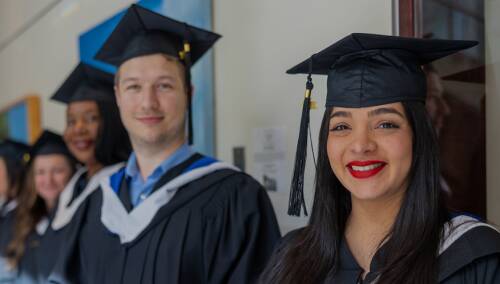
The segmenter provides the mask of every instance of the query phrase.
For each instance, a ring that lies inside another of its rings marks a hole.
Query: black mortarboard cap
[[[299,216],[302,208],[307,216],[303,192],[304,174],[307,151],[307,135],[309,124],[309,111],[311,100],[312,83],[311,74],[328,75],[327,86],[326,107],[339,107],[358,108],[407,101],[418,101],[425,102],[426,90],[426,79],[420,65],[426,64],[461,50],[477,45],[476,41],[424,39],[357,33],[347,36],[287,71],[288,74],[308,74],[306,89],[300,128],[290,195],[288,214]]]
[[[27,162],[29,159],[29,155],[30,147],[26,144],[16,141],[9,139],[4,139],[0,144],[0,157],[21,163],[21,164]]]
[[[114,101],[114,94],[113,85],[114,75],[96,68],[84,63],[79,63],[77,66],[67,78],[51,98],[53,100],[68,104],[69,103],[79,101],[85,101],[89,100],[94,101]]]
[[[184,55],[186,51],[190,53],[190,65],[194,64],[220,37],[218,34],[180,22],[137,5],[132,4],[109,37],[95,56],[96,59],[118,66],[129,59],[136,57],[141,56],[159,53],[167,54],[178,58],[184,61]],[[188,50],[185,50],[185,42],[189,45]]]
[[[326,106],[353,107],[364,107],[411,100],[425,101],[425,77],[420,66],[467,48],[477,45],[475,41],[408,38],[404,37],[354,33],[344,38],[287,71],[288,74],[317,74],[328,75]],[[311,60],[312,66],[310,73],[309,66]]]
[[[186,80],[188,91],[188,121],[189,143],[192,144],[193,138],[192,114],[191,101],[191,77],[190,68],[203,54],[209,50],[212,46],[221,36],[215,33],[180,22],[137,5],[132,4],[104,44],[94,58],[119,67],[123,62],[136,57],[160,53],[169,55],[179,59],[185,65],[186,71]]]
[[[41,155],[60,154],[64,155],[68,157],[73,160],[74,159],[72,155],[69,151],[62,137],[54,132],[47,130],[45,130],[34,143],[30,151],[31,161],[37,156]]]

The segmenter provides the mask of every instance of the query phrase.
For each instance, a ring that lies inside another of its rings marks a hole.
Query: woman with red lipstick
[[[288,71],[292,74],[309,73],[292,187],[289,214],[298,216],[305,205],[302,191],[307,141],[308,115],[312,85],[311,74],[328,74],[326,107],[320,131],[314,201],[311,218],[307,227],[289,233],[281,242],[261,278],[263,283],[500,283],[500,234],[496,228],[466,215],[450,214],[445,207],[439,183],[438,147],[431,121],[425,109],[426,83],[421,65],[478,44],[470,41],[428,40],[367,34],[351,34]]]

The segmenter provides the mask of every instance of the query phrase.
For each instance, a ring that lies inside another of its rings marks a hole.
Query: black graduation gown
[[[28,235],[25,244],[25,251],[16,268],[14,269],[9,269],[7,265],[7,261],[5,257],[5,250],[12,237],[12,232],[16,211],[12,211],[8,216],[8,220],[10,224],[8,237],[2,239],[2,247],[3,251],[0,263],[0,283],[21,283],[25,284],[34,283],[41,283],[42,279],[39,276],[39,262],[38,260],[40,244],[44,238],[46,232],[46,228],[50,226],[48,218],[44,218],[37,227],[41,227],[42,229],[38,228]]]
[[[55,230],[52,225],[53,216],[51,216],[49,225],[45,233],[39,237],[38,241],[39,243],[33,258],[33,263],[31,263],[37,267],[31,272],[34,273],[38,283],[42,283],[47,282],[48,277],[57,261],[61,244],[64,240],[65,231],[66,227]],[[71,202],[73,202],[83,191],[86,187],[87,183],[86,175],[82,175],[78,178],[74,187],[74,191],[72,195]]]
[[[78,208],[84,201],[88,194],[95,190],[98,186],[98,180],[108,174],[115,171],[123,165],[123,162],[115,165],[104,167],[88,180],[87,171],[84,167],[76,173],[67,185],[63,193],[61,194],[57,205],[55,215],[50,218],[51,223],[44,234],[39,238],[39,244],[35,258],[36,272],[39,283],[47,282],[48,278],[54,267],[58,259],[60,249],[65,237],[67,226],[66,222],[70,222],[73,216],[73,210]]]
[[[82,168],[75,174],[69,182],[61,195],[54,211],[46,219],[46,227],[43,231],[39,230],[31,233],[26,242],[26,250],[18,266],[14,271],[4,272],[2,277],[0,273],[0,283],[46,283],[49,275],[53,269],[58,257],[61,245],[64,241],[66,226],[73,215],[71,206],[77,208],[84,199],[87,192],[91,192],[97,188],[98,184],[97,180],[110,171],[116,171],[122,164],[103,168],[88,181],[86,174],[86,169]],[[8,227],[8,234],[0,236],[0,246],[6,247],[12,236],[12,232],[14,221],[14,210],[9,215],[5,227]],[[57,226],[52,222],[59,218]]]
[[[16,206],[17,208],[17,201],[11,201],[8,203],[3,205],[0,209],[0,256],[3,256],[5,254],[5,250],[11,238],[12,234],[12,227],[14,223],[15,211]]]
[[[55,240],[58,236],[51,230],[50,225],[53,215],[53,213],[40,222],[46,222],[46,228],[38,229],[31,233],[26,242],[26,250],[18,265],[17,269],[16,280],[12,283],[44,283],[44,278],[42,272],[47,269],[50,271],[54,262],[52,252],[57,251],[58,245],[61,239]]]
[[[446,246],[441,248],[439,259],[439,283],[446,284],[496,284],[500,283],[500,234],[497,229],[466,216],[461,215],[467,222],[474,223],[472,227],[467,230],[456,230],[454,235],[448,235],[444,242]],[[363,270],[356,261],[348,247],[345,241],[342,241],[340,249],[340,266],[338,271],[330,278],[323,283],[361,284],[376,283],[377,273],[382,266],[380,260],[383,253],[383,247],[377,251],[372,260],[370,267],[370,271],[362,280]],[[272,262],[280,261],[287,243],[293,239],[298,233],[300,229],[290,232],[285,236],[277,247],[272,258]],[[270,266],[275,263],[269,263]],[[468,227],[466,223],[464,227]]]
[[[7,247],[11,239],[13,233],[13,229],[15,214],[16,210],[15,209],[16,205],[10,208],[5,204],[3,208],[0,211],[0,283],[7,283],[16,276],[13,272],[8,269],[7,261],[5,257]]]
[[[11,208],[7,213],[4,208],[0,214],[0,257],[2,257],[0,264],[0,283],[40,283],[47,278],[55,262],[58,251],[58,247],[62,240],[62,235],[52,229],[50,225],[53,216],[49,216],[47,221],[46,228],[43,233],[34,231],[27,237],[25,252],[18,265],[15,270],[7,270],[5,255],[7,247],[12,239],[16,212],[15,208]],[[81,191],[80,187],[84,188],[86,184],[79,179],[75,191],[76,195]]]
[[[7,246],[12,239],[15,220],[17,210],[13,210],[4,216],[1,224],[2,228],[2,233],[0,237],[1,260],[0,261],[0,283],[41,283],[45,282],[55,262],[59,246],[62,241],[63,234],[57,234],[50,226],[53,214],[45,218],[39,223],[37,227],[27,238],[25,245],[25,252],[18,265],[15,269],[8,269],[5,254]]]
[[[267,194],[261,185],[249,176],[226,166],[217,167],[224,163],[197,154],[165,173],[154,188],[154,192],[133,210],[130,205],[128,188],[123,169],[101,184],[101,189],[93,193],[75,217],[80,222],[72,222],[60,259],[49,279],[56,283],[226,283],[250,283],[257,279],[280,236],[276,218]],[[166,204],[162,200],[168,193],[169,186],[178,190]],[[115,216],[111,213],[118,211],[122,213]]]
[[[26,242],[26,249],[24,254],[20,261],[16,270],[11,273],[12,281],[7,283],[46,283],[49,276],[57,260],[61,244],[64,240],[64,234],[65,228],[54,230],[51,225],[56,212],[52,212],[45,220],[46,224],[46,228],[32,232],[29,236]],[[86,178],[84,174],[78,177],[73,189],[71,200],[73,200],[86,188]]]

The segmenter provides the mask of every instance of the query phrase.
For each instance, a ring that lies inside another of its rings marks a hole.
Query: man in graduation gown
[[[134,151],[125,167],[101,181],[101,189],[93,193],[75,215],[74,221],[69,226],[66,242],[58,263],[50,278],[54,283],[251,283],[257,279],[280,236],[275,215],[267,194],[261,185],[252,178],[230,165],[194,152],[189,145],[192,131],[190,115],[192,90],[190,82],[190,68],[218,39],[219,35],[178,22],[133,4],[95,57],[118,67],[115,82],[115,92],[122,120],[130,136]]]

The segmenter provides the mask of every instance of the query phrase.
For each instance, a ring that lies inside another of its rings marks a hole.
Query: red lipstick
[[[347,167],[349,171],[353,177],[362,179],[371,177],[379,173],[386,165],[386,163],[382,161],[372,160],[374,161],[353,161],[347,164]]]

